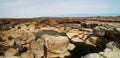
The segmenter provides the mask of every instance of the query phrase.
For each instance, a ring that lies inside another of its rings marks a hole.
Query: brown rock
[[[14,44],[14,39],[10,40],[8,40],[2,43],[2,45],[7,46],[13,46]]]
[[[75,37],[71,39],[73,42],[84,42],[84,40],[83,40],[78,37]]]
[[[9,48],[5,53],[5,56],[14,56],[17,52],[17,50],[13,48]]]
[[[21,54],[21,58],[34,58],[34,56],[32,52],[30,51],[26,51],[28,52],[25,52]]]
[[[31,49],[35,57],[36,58],[42,58],[40,57],[44,56],[44,45],[43,47],[44,41],[38,40],[40,41],[35,41],[31,43]]]
[[[41,37],[44,39],[45,39],[46,45],[48,49],[48,51],[56,53],[65,53],[63,52],[67,51],[69,45],[69,41],[67,37],[65,36],[58,36],[48,35],[46,34]]]
[[[93,29],[93,34],[97,36],[104,36],[106,32],[107,29],[106,28],[101,26],[98,26]]]
[[[75,36],[79,34],[79,30],[77,29],[74,29],[70,30],[65,34],[71,39]]]
[[[25,41],[21,40],[17,38],[16,37],[15,42],[18,46],[19,45],[25,44]]]
[[[99,37],[93,36],[91,36],[91,37],[87,39],[85,43],[88,44],[95,46],[96,46],[97,41]]]

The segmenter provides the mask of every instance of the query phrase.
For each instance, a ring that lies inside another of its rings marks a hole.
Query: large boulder
[[[21,58],[34,58],[34,56],[32,52],[30,51],[26,51],[28,52],[25,52],[21,54]]]
[[[44,39],[47,47],[47,50],[54,53],[62,53],[66,52],[69,46],[69,41],[67,37],[65,36],[60,36],[48,35],[46,34],[42,36],[41,39]]]
[[[107,43],[105,50],[102,52],[100,52],[98,53],[106,57],[107,58],[120,58],[120,49],[116,47],[118,46],[114,45],[117,43],[114,42],[111,42]]]

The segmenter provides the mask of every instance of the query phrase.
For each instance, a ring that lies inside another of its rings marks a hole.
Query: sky
[[[87,16],[120,16],[120,0],[0,0],[0,18],[28,18],[43,17],[72,17]]]

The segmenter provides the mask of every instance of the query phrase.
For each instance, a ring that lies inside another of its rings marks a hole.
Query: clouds
[[[91,0],[93,1],[87,0],[0,0],[0,17],[40,17],[45,16],[43,17],[48,16],[58,16],[56,17],[63,16],[76,16],[73,14],[87,14],[85,15],[90,14],[120,14],[120,9],[119,4],[120,6],[119,2],[120,2],[119,0]]]

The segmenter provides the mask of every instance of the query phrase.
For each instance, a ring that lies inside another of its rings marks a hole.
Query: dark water
[[[54,35],[66,36],[66,34],[62,32],[60,33],[56,31],[52,30],[43,30],[34,34],[36,38],[37,39],[41,37],[41,36],[45,34]]]

